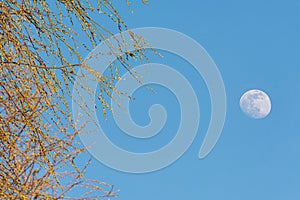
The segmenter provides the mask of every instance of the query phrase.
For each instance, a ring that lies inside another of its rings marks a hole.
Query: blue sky
[[[210,105],[209,94],[202,78],[191,67],[188,63],[173,55],[166,53],[164,58],[151,57],[152,61],[166,64],[178,70],[189,80],[195,91],[200,102],[201,116],[200,126],[195,140],[186,153],[177,161],[167,168],[147,174],[129,174],[110,169],[94,158],[86,175],[100,179],[112,184],[121,190],[119,200],[166,200],[196,199],[213,200],[227,199],[232,200],[251,200],[255,199],[290,200],[300,199],[300,131],[300,107],[298,103],[300,98],[300,84],[299,80],[300,66],[299,54],[300,50],[300,2],[295,0],[279,1],[261,1],[257,0],[249,1],[228,0],[228,1],[176,0],[171,1],[163,0],[144,5],[140,3],[134,3],[132,7],[135,14],[132,16],[128,7],[120,3],[120,11],[130,29],[149,26],[170,28],[181,32],[191,37],[204,47],[216,63],[222,75],[227,95],[227,115],[225,125],[220,140],[208,157],[202,160],[198,160],[198,153],[208,126],[210,118]],[[158,94],[154,94],[143,87],[135,93],[136,100],[131,106],[132,115],[137,124],[146,125],[149,121],[147,114],[149,106],[155,103],[164,105],[168,113],[168,117],[166,125],[158,136],[148,141],[140,141],[123,135],[109,114],[107,122],[101,123],[109,138],[116,144],[125,149],[136,152],[145,152],[157,149],[167,143],[175,134],[180,118],[178,103],[174,95],[164,88],[153,85]],[[239,100],[242,94],[248,90],[255,88],[261,89],[268,93],[272,102],[272,111],[268,117],[260,120],[254,120],[243,114],[239,107]],[[101,113],[99,117],[101,122]]]

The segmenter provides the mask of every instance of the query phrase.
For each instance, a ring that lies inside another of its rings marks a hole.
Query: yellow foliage
[[[109,0],[98,0],[97,5],[93,6],[94,1],[68,0],[8,0],[0,2],[0,199],[61,199],[66,198],[69,191],[76,187],[89,188],[88,196],[78,198],[89,199],[89,194],[92,199],[117,196],[113,187],[101,181],[91,180],[83,175],[89,162],[81,170],[76,163],[76,157],[86,149],[80,147],[75,139],[76,135],[80,134],[80,130],[76,130],[70,114],[70,107],[66,99],[71,95],[70,89],[76,76],[74,71],[85,66],[79,50],[85,49],[90,50],[113,33],[91,17],[96,15],[100,19],[113,21],[120,32],[128,29],[118,12]],[[91,71],[99,81],[100,89],[99,99],[102,104],[104,114],[109,107],[103,95],[111,96],[114,90],[114,81],[120,81],[117,66],[111,68],[111,76],[107,76]],[[77,40],[78,35],[74,29],[78,25],[90,43],[84,44]],[[123,54],[117,54],[118,60],[126,69],[130,69],[130,65],[125,62],[128,51]],[[145,43],[138,37],[131,33],[136,49],[140,49]],[[129,54],[132,58],[144,58],[143,51],[135,51]],[[147,0],[142,1],[148,4]]]

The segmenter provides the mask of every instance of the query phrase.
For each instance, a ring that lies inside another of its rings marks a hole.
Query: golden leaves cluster
[[[86,188],[86,194],[78,199],[93,199],[117,196],[111,185],[95,180],[90,180],[84,176],[88,163],[80,167],[76,162],[77,156],[85,150],[76,141],[76,137],[81,131],[75,129],[71,116],[69,102],[71,95],[71,87],[76,76],[75,71],[82,67],[85,67],[81,52],[84,50],[89,51],[102,41],[113,34],[104,24],[109,21],[113,22],[119,31],[128,29],[117,10],[109,0],[90,1],[86,0],[7,0],[0,2],[0,199],[60,199],[67,198],[69,191],[77,187]],[[94,72],[98,78],[100,89],[99,98],[103,106],[104,112],[109,108],[103,97],[106,93],[110,98],[114,89],[114,81],[120,80],[117,63],[113,63],[110,69],[112,75],[108,76]],[[130,33],[134,42],[136,51],[127,53],[126,48],[117,50],[112,48],[112,53],[116,54],[117,60],[121,66],[129,70],[128,55],[133,58],[145,58],[143,46],[147,45],[143,40],[134,34]],[[80,40],[84,35],[85,40]],[[149,1],[143,0],[144,4]]]

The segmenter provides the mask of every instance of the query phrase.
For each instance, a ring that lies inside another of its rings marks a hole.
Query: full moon
[[[248,116],[255,119],[260,119],[264,118],[270,113],[271,109],[271,102],[269,96],[264,92],[260,90],[254,89],[255,90],[250,90],[243,94],[243,95],[240,99],[240,106],[243,112]]]

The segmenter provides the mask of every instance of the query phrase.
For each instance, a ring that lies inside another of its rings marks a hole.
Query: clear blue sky
[[[191,70],[189,64],[171,55],[167,56],[163,59],[153,58],[155,62],[163,63],[178,69],[184,65],[185,69],[181,71],[190,81],[196,92],[200,102],[201,114],[200,128],[197,137],[189,150],[176,162],[167,168],[152,173],[135,175],[119,172],[109,168],[94,159],[87,173],[89,177],[97,178],[112,184],[121,190],[119,200],[180,200],[184,199],[211,200],[263,200],[267,199],[278,200],[293,200],[300,199],[300,108],[299,104],[300,94],[300,61],[299,57],[300,49],[300,0],[288,0],[284,1],[274,0],[263,1],[257,0],[247,1],[233,0],[223,1],[181,0],[163,1],[150,1],[150,5],[135,3],[132,7],[135,13],[131,15],[128,7],[123,4],[120,10],[129,27],[134,28],[153,26],[169,28],[179,31],[191,37],[201,44],[209,53],[219,68],[225,84],[227,96],[227,117],[221,138],[212,152],[203,160],[198,160],[198,152],[203,140],[210,119],[210,103],[207,89],[201,77]],[[168,142],[178,127],[179,117],[178,103],[173,95],[168,91],[158,86],[153,86],[160,94],[156,95],[144,89],[138,90],[135,95],[137,99],[131,107],[133,116],[137,123],[144,125],[148,123],[149,117],[145,114],[152,103],[160,103],[165,106],[168,113],[168,120],[166,126],[162,131],[159,136],[151,141],[131,141],[129,137],[124,136],[109,117],[103,126],[114,143],[128,150],[139,152],[144,152],[155,149]],[[244,92],[254,88],[261,89],[268,93],[272,101],[272,111],[267,118],[260,120],[251,119],[242,113],[239,107],[239,99]]]

